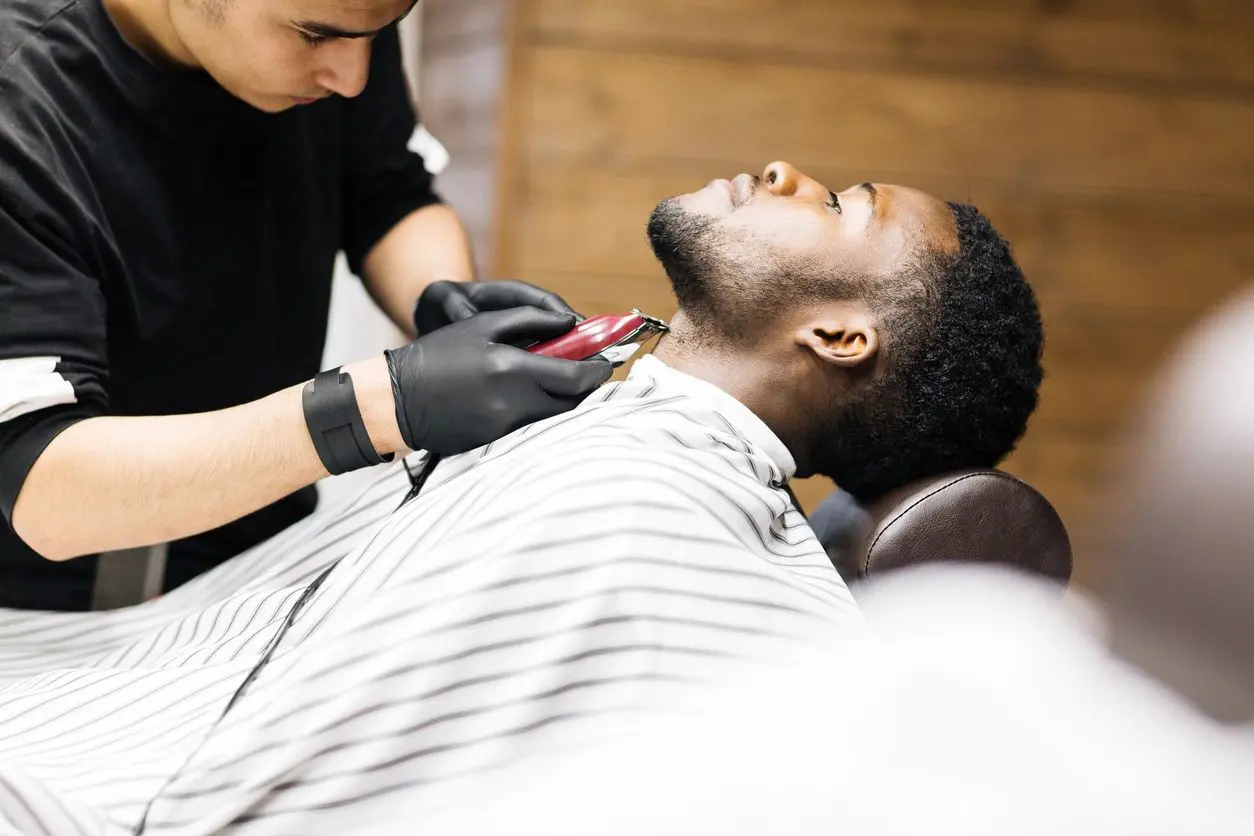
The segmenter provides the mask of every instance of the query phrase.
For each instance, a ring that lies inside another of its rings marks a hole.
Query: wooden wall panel
[[[1026,77],[1077,77],[1089,84],[1143,81],[1185,89],[1254,89],[1254,56],[1246,28],[1254,19],[1251,4],[1241,1],[1184,3],[1045,3],[1035,0],[952,3],[889,2],[871,0],[797,2],[757,0],[539,0],[533,38],[540,43],[590,46],[618,51],[718,54],[743,60],[800,61],[848,67],[875,65],[880,69],[926,71],[934,69]]]
[[[1254,122],[1247,102],[1039,85],[1019,86],[991,81],[699,58],[594,51],[560,47],[537,47],[534,57],[534,81],[528,93],[532,131],[528,145],[533,160],[594,163],[633,169],[666,161],[718,160],[761,165],[780,155],[803,167],[818,168],[838,160],[848,167],[895,173],[898,181],[962,171],[978,172],[979,180],[1032,183],[1042,189],[1072,192],[1127,190],[1254,198]],[[1206,138],[1206,154],[1198,154],[1198,139]]]

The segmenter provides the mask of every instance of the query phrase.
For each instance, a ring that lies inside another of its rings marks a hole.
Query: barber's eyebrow
[[[316,21],[295,21],[295,26],[310,35],[317,37],[331,39],[357,39],[373,37],[404,19],[413,11],[417,4],[418,0],[412,0],[405,13],[387,25],[376,30],[364,31],[358,31],[346,30],[333,25]]]
[[[383,30],[361,31],[351,31],[342,29],[333,25],[312,21],[298,21],[294,25],[307,34],[321,38],[334,39],[357,39],[373,37]]]

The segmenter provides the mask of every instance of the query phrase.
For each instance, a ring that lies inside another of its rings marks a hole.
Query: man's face
[[[180,39],[204,69],[229,92],[253,106],[268,112],[278,112],[337,94],[348,98],[358,95],[366,86],[373,35],[408,14],[417,0],[170,0],[170,19]]]
[[[708,314],[720,324],[739,330],[745,328],[745,317],[762,317],[788,303],[791,286],[798,294],[810,291],[818,278],[855,298],[864,283],[890,281],[924,248],[956,253],[958,242],[952,213],[946,204],[917,190],[884,184],[863,184],[835,192],[784,162],[769,164],[760,178],[743,173],[732,180],[716,180],[700,191],[663,201],[655,210],[649,225],[650,241],[672,280],[681,306],[691,314]]]

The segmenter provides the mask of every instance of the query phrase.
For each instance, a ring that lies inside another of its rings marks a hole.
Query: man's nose
[[[371,51],[371,41],[367,38],[338,40],[324,45],[321,51],[324,61],[316,76],[317,83],[325,89],[346,98],[353,98],[360,94],[364,89],[368,80]]]
[[[828,200],[829,190],[819,183],[798,170],[787,162],[777,161],[768,165],[763,172],[762,180],[768,190],[775,195],[785,197],[799,197],[805,199],[819,199],[824,201]]]

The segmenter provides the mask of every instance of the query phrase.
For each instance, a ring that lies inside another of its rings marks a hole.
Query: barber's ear
[[[825,362],[847,368],[852,368],[873,360],[878,350],[878,336],[874,325],[866,315],[857,314],[808,324],[797,331],[796,338],[798,344],[805,345]]]

